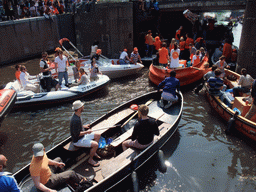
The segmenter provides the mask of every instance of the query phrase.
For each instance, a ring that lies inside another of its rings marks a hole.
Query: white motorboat
[[[46,106],[47,105],[52,105],[69,101],[81,98],[98,90],[104,87],[108,84],[110,80],[108,76],[104,75],[98,75],[99,79],[95,81],[90,82],[85,85],[81,85],[75,86],[69,88],[65,86],[62,85],[62,89],[55,91],[54,88],[49,92],[44,92],[40,86],[40,93],[35,93],[31,91],[27,91],[23,89],[21,85],[17,80],[13,82],[9,82],[6,86],[6,89],[12,89],[16,91],[17,93],[17,99],[15,103],[14,108],[32,107],[42,105]],[[37,80],[34,80],[34,82],[39,82],[38,78]],[[72,82],[72,79],[69,78],[69,82]]]

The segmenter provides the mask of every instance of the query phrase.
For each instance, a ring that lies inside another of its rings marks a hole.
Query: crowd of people
[[[76,13],[78,9],[82,9],[85,11],[89,12],[92,4],[93,4],[98,1],[94,0],[84,0],[86,1],[78,0],[3,0],[2,3],[3,9],[0,13],[3,21],[8,20],[13,20],[32,17],[42,16],[46,16],[47,18],[52,15],[56,15],[66,13]]]

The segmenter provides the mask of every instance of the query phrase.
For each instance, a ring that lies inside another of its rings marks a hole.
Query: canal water
[[[166,173],[159,172],[156,166],[154,159],[148,162],[138,172],[139,182],[141,191],[205,191],[209,192],[224,191],[256,191],[256,151],[255,144],[246,138],[243,138],[238,132],[231,135],[225,135],[226,124],[221,118],[211,107],[203,95],[197,95],[192,92],[196,84],[182,88],[184,99],[184,106],[182,118],[180,122],[178,130],[168,143],[163,148],[168,167]],[[4,154],[8,160],[7,170],[11,172],[15,172],[30,162],[32,154],[31,149],[34,143],[38,142],[42,142],[48,150],[64,139],[69,136],[69,125],[72,112],[71,107],[72,103],[70,102],[55,107],[11,112],[3,122],[0,128],[0,153]],[[83,119],[84,123],[89,123],[101,116],[120,104],[142,94],[156,89],[148,80],[148,65],[137,75],[112,81],[107,88],[83,99],[85,102],[85,109],[83,115]],[[14,66],[7,66],[0,69],[1,74],[0,78],[1,82],[6,83],[14,79]],[[39,59],[33,59],[24,62],[30,74],[35,76],[39,71]],[[113,191],[129,191],[131,185],[121,185]],[[235,42],[237,38],[235,35]],[[240,35],[238,31],[239,39]]]

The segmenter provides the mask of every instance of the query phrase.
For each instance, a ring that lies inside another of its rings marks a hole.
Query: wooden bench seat
[[[113,141],[111,143],[112,146],[116,147],[121,144],[123,143],[121,142],[123,142],[131,137],[133,132],[133,127],[121,135]]]
[[[112,159],[111,160],[107,165],[102,167],[101,172],[104,179],[122,167],[131,162],[133,158],[137,155],[137,152],[133,149],[129,148],[122,153],[116,157]]]

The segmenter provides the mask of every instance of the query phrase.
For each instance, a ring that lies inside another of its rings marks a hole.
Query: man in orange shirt
[[[154,39],[153,39],[151,30],[149,30],[148,33],[145,38],[146,38],[145,43],[147,47],[146,51],[146,55],[149,57],[152,57],[154,45],[153,46],[154,42]]]
[[[20,69],[21,65],[16,65],[15,68],[16,70],[15,75],[16,79],[20,82],[20,76],[21,72]]]
[[[60,163],[60,158],[59,158],[55,160],[48,159],[47,155],[46,155],[44,146],[40,143],[35,143],[37,144],[34,144],[32,149],[33,153],[33,155],[29,170],[30,170],[30,174],[34,183],[36,188],[44,192],[58,192],[55,189],[66,183],[70,181],[73,183],[77,183],[77,185],[80,181],[85,180],[91,181],[93,178],[93,176],[87,179],[85,178],[81,175],[76,173],[72,170],[65,171],[57,174],[52,173],[52,172],[49,166],[50,165],[61,168],[65,166],[65,164],[61,162]]]
[[[194,45],[194,41],[190,36],[189,34],[186,34],[185,49],[185,53],[184,53],[186,61],[187,60],[189,60],[190,55],[189,46],[190,44]]]
[[[230,42],[229,42],[226,38],[225,43],[223,47],[223,54],[226,58],[226,60],[228,63],[231,59],[232,51],[232,46]]]
[[[184,59],[185,47],[185,42],[183,37],[181,37],[180,40],[180,45],[179,43],[180,51],[180,59]]]
[[[166,47],[167,47],[167,44],[165,42],[162,44],[162,48],[159,49],[159,64],[164,66],[165,67],[167,66],[168,62],[169,59],[170,61],[168,51]]]
[[[154,45],[155,46],[155,50],[158,51],[161,47],[162,42],[161,41],[158,35],[157,37],[156,35]]]
[[[183,28],[183,26],[179,26],[181,27],[176,31],[175,38],[176,39],[178,44],[179,44],[180,39],[181,35],[181,31]]]

